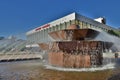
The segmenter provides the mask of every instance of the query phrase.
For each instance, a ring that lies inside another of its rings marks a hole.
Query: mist
[[[119,52],[120,50],[120,38],[113,35],[111,35],[108,33],[104,31],[100,30],[98,31],[100,32],[99,35],[94,39],[97,40],[108,42],[112,42],[113,44],[113,45],[110,49],[114,52]]]

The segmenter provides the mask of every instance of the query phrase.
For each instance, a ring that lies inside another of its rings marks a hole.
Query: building
[[[99,18],[94,20],[78,14],[77,13],[73,13],[64,17],[54,21],[41,26],[30,31],[26,33],[28,41],[29,41],[33,44],[38,44],[41,49],[41,50],[49,52],[48,53],[48,63],[54,66],[69,67],[79,68],[84,67],[88,67],[102,65],[103,63],[103,51],[104,53],[105,49],[109,49],[113,44],[110,42],[99,41],[95,41],[95,37],[98,36],[99,32],[98,30],[100,29],[105,31],[112,30],[113,28],[109,26],[105,25],[106,21],[104,18]]]
[[[27,32],[26,34],[27,38],[27,40],[33,43],[38,43],[49,42],[50,40],[48,34],[49,32],[61,30],[66,29],[68,29],[66,28],[72,24],[75,24],[79,26],[79,29],[91,28],[92,29],[101,29],[105,31],[107,31],[113,29],[113,28],[107,25],[100,22],[100,19],[99,22],[87,17],[80,15],[76,13],[72,13],[66,16],[51,22],[38,27],[32,30]]]

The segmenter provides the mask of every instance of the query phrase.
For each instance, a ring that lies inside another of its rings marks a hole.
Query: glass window
[[[50,26],[48,31],[51,32],[51,28]]]
[[[58,26],[58,30],[62,30],[61,29],[60,23],[59,25],[56,26]]]
[[[65,21],[64,25],[65,23],[65,29],[67,29],[67,23]]]
[[[75,24],[75,20],[73,20],[72,19],[71,24]]]
[[[66,27],[67,29],[70,25],[70,22],[68,22],[66,23],[67,27]]]
[[[82,21],[79,21],[79,25],[82,30],[82,25],[83,27],[82,22]]]
[[[62,23],[61,26],[62,30],[65,29],[64,23]]]
[[[88,22],[87,24],[87,28],[90,28],[90,24]]]
[[[55,29],[53,25],[52,27],[52,31],[55,31]]]
[[[79,20],[75,20],[75,24],[78,25],[79,25]]]
[[[87,23],[83,22],[83,28],[86,28],[86,24]]]

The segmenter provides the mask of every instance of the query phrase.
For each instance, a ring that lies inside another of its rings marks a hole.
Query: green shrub
[[[109,30],[108,33],[112,35],[116,35],[114,36],[120,37],[120,31],[114,30]]]

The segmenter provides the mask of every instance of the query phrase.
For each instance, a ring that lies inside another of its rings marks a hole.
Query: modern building
[[[88,28],[93,29],[100,29],[106,31],[113,29],[113,28],[105,24],[106,22],[107,21],[103,18],[101,18],[95,19],[95,20],[81,15],[74,12],[75,13],[72,13],[66,16],[61,18],[45,24],[36,28],[32,30],[27,32],[26,34],[27,38],[27,40],[33,43],[38,43],[49,42],[50,40],[50,38],[48,34],[49,32],[61,30],[66,29],[68,29],[66,28],[72,24],[78,25],[79,30],[80,29],[84,29]]]
[[[98,36],[100,30],[106,31],[114,29],[111,27],[106,25],[106,20],[103,18],[99,18],[94,20],[78,14],[77,13],[73,13],[61,18],[54,21],[41,26],[30,31],[26,33],[28,41],[32,43],[33,44],[38,44],[42,51],[47,51],[48,55],[48,60],[49,64],[54,65],[52,66],[70,67],[78,68],[85,67],[98,66],[103,64],[103,53],[105,50],[106,49],[110,49],[110,47],[114,44],[110,42],[108,42],[95,40],[96,36]]]

